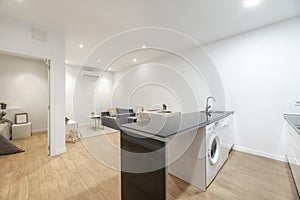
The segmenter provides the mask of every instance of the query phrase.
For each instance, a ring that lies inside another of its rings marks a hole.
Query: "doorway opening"
[[[0,84],[1,88],[0,97],[0,101],[6,105],[0,108],[0,112],[3,116],[2,117],[5,121],[5,129],[0,130],[0,134],[5,135],[5,137],[18,147],[25,150],[26,152],[30,152],[33,148],[38,149],[44,154],[50,155],[50,105],[50,67],[51,63],[49,59],[41,58],[9,52],[0,51]],[[39,148],[34,147],[37,144]]]

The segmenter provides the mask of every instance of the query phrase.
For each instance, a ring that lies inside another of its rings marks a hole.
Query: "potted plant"
[[[6,103],[2,102],[0,103],[1,107],[2,110],[6,109],[7,105]]]
[[[163,107],[164,112],[166,109],[167,111],[167,105],[165,104],[162,105]]]
[[[65,124],[67,124],[70,119],[67,117],[65,117]]]

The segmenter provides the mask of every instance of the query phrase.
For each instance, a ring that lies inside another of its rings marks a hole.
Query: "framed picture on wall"
[[[15,124],[24,124],[28,123],[28,114],[26,113],[18,113],[16,114],[15,115]]]

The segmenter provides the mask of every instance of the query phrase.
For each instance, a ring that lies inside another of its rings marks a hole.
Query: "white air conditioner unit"
[[[86,69],[82,69],[81,72],[81,76],[86,77],[92,77],[99,78],[101,74],[101,72],[99,71],[92,70]]]

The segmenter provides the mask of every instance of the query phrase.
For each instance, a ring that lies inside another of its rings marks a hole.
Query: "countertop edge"
[[[300,114],[284,114],[284,119],[293,127],[296,132],[300,135],[300,130],[293,124],[295,123],[293,123],[286,117],[289,115],[299,116],[300,118]]]
[[[124,131],[129,131],[134,133],[135,134],[140,135],[144,137],[148,137],[152,139],[157,140],[164,142],[166,142],[172,138],[176,135],[179,134],[183,134],[190,131],[197,129],[202,128],[205,126],[220,120],[225,118],[229,116],[234,114],[234,111],[224,111],[225,114],[219,117],[215,118],[215,119],[205,123],[199,124],[195,126],[185,129],[168,136],[169,137],[163,137],[155,135],[153,135],[144,131],[138,130],[137,130],[123,126],[119,127]]]

